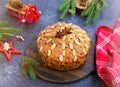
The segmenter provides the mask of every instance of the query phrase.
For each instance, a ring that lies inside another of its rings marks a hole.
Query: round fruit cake
[[[81,28],[75,24],[69,23],[68,24],[64,22],[59,22],[55,24],[50,25],[39,33],[37,39],[37,44],[38,52],[41,58],[42,58],[42,62],[47,66],[53,69],[60,70],[62,71],[74,69],[79,67],[83,64],[84,64],[86,60],[90,50],[90,46],[91,40],[86,31]]]

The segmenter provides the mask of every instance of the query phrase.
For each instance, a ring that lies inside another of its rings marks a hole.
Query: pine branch
[[[105,9],[109,8],[108,7],[106,0],[101,0],[102,3]]]
[[[34,68],[40,65],[39,62],[38,63],[35,59],[31,58],[24,57],[22,61],[21,68],[21,73],[22,75],[26,75],[28,73],[32,79],[35,79],[36,77],[36,73]]]
[[[91,12],[87,17],[85,22],[83,23],[86,25],[88,25],[90,22],[93,16],[94,12],[94,8],[95,9],[94,7]]]
[[[65,8],[60,16],[60,19],[63,19],[67,13],[69,9],[70,5],[70,3],[69,3],[66,8]]]
[[[101,9],[99,2],[96,6],[96,8],[94,16],[94,21],[97,21],[99,18],[101,10]]]
[[[3,57],[2,53],[1,55],[0,53],[0,59],[4,58]]]
[[[36,74],[36,73],[32,65],[30,65],[28,69],[28,72],[31,78],[34,79],[37,77]]]
[[[3,27],[8,25],[8,21],[1,21],[0,23],[0,27]]]
[[[0,41],[6,41],[8,39],[7,35],[0,35]]]
[[[6,27],[0,27],[0,33],[13,33],[11,34],[16,33],[17,33],[17,34],[22,32],[22,29],[18,28]]]
[[[102,6],[104,6],[105,9],[107,9],[107,4],[106,0],[91,0],[90,5],[86,8],[88,9],[83,10],[81,14],[81,17],[86,17],[86,19],[84,23],[85,24],[87,25],[88,24],[92,21],[93,18],[94,20],[94,22],[98,20],[100,16]],[[63,12],[61,13],[60,18],[61,19],[63,19],[67,13],[68,12],[72,13],[70,14],[74,16],[76,13],[76,4],[75,0],[65,0],[59,5],[58,9]]]
[[[76,13],[76,2],[74,0],[72,1],[71,2],[71,13],[73,17]]]
[[[84,10],[81,14],[82,17],[86,17],[86,19],[84,23],[85,25],[89,24],[93,16],[94,19],[94,22],[98,20],[101,12],[101,7],[104,5],[105,8],[107,8],[107,5],[106,0],[92,0],[90,5],[89,5],[87,9]],[[94,9],[93,10],[93,8],[94,8]]]
[[[58,10],[62,11],[70,2],[72,0],[65,0],[59,5]]]

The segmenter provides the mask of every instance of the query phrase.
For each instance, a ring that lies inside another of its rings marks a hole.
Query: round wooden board
[[[36,69],[36,70],[38,77],[39,77],[44,80],[51,82],[64,83],[68,82],[72,82],[83,78],[90,74],[94,69],[94,53],[95,45],[92,41],[91,43],[91,47],[89,55],[87,59],[87,60],[84,65],[83,65],[77,69],[72,70],[68,71],[59,71],[51,69],[45,66],[44,65],[40,59],[38,53],[36,43],[36,38],[38,37],[35,37],[31,43],[30,43],[26,49],[25,55],[26,57],[30,57],[34,58],[38,61],[40,62],[40,67]]]

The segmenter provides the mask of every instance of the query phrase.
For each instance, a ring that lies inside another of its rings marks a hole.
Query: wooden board
[[[91,47],[89,55],[87,60],[86,63],[77,69],[72,70],[68,71],[59,71],[51,69],[45,66],[44,65],[40,59],[38,55],[38,53],[36,43],[36,36],[33,41],[30,43],[26,49],[25,56],[34,58],[38,61],[40,62],[40,67],[36,69],[36,70],[38,77],[39,77],[44,80],[51,82],[56,82],[60,83],[71,82],[81,79],[89,75],[94,69],[94,53],[95,45],[92,41],[91,46]]]

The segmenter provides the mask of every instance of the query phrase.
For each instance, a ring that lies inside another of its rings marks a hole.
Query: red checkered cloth
[[[100,26],[97,31],[96,34],[97,38],[96,45],[96,66],[97,72],[100,78],[105,82],[108,87],[120,87],[120,16],[116,22],[115,29],[113,30],[112,28],[105,26]]]

